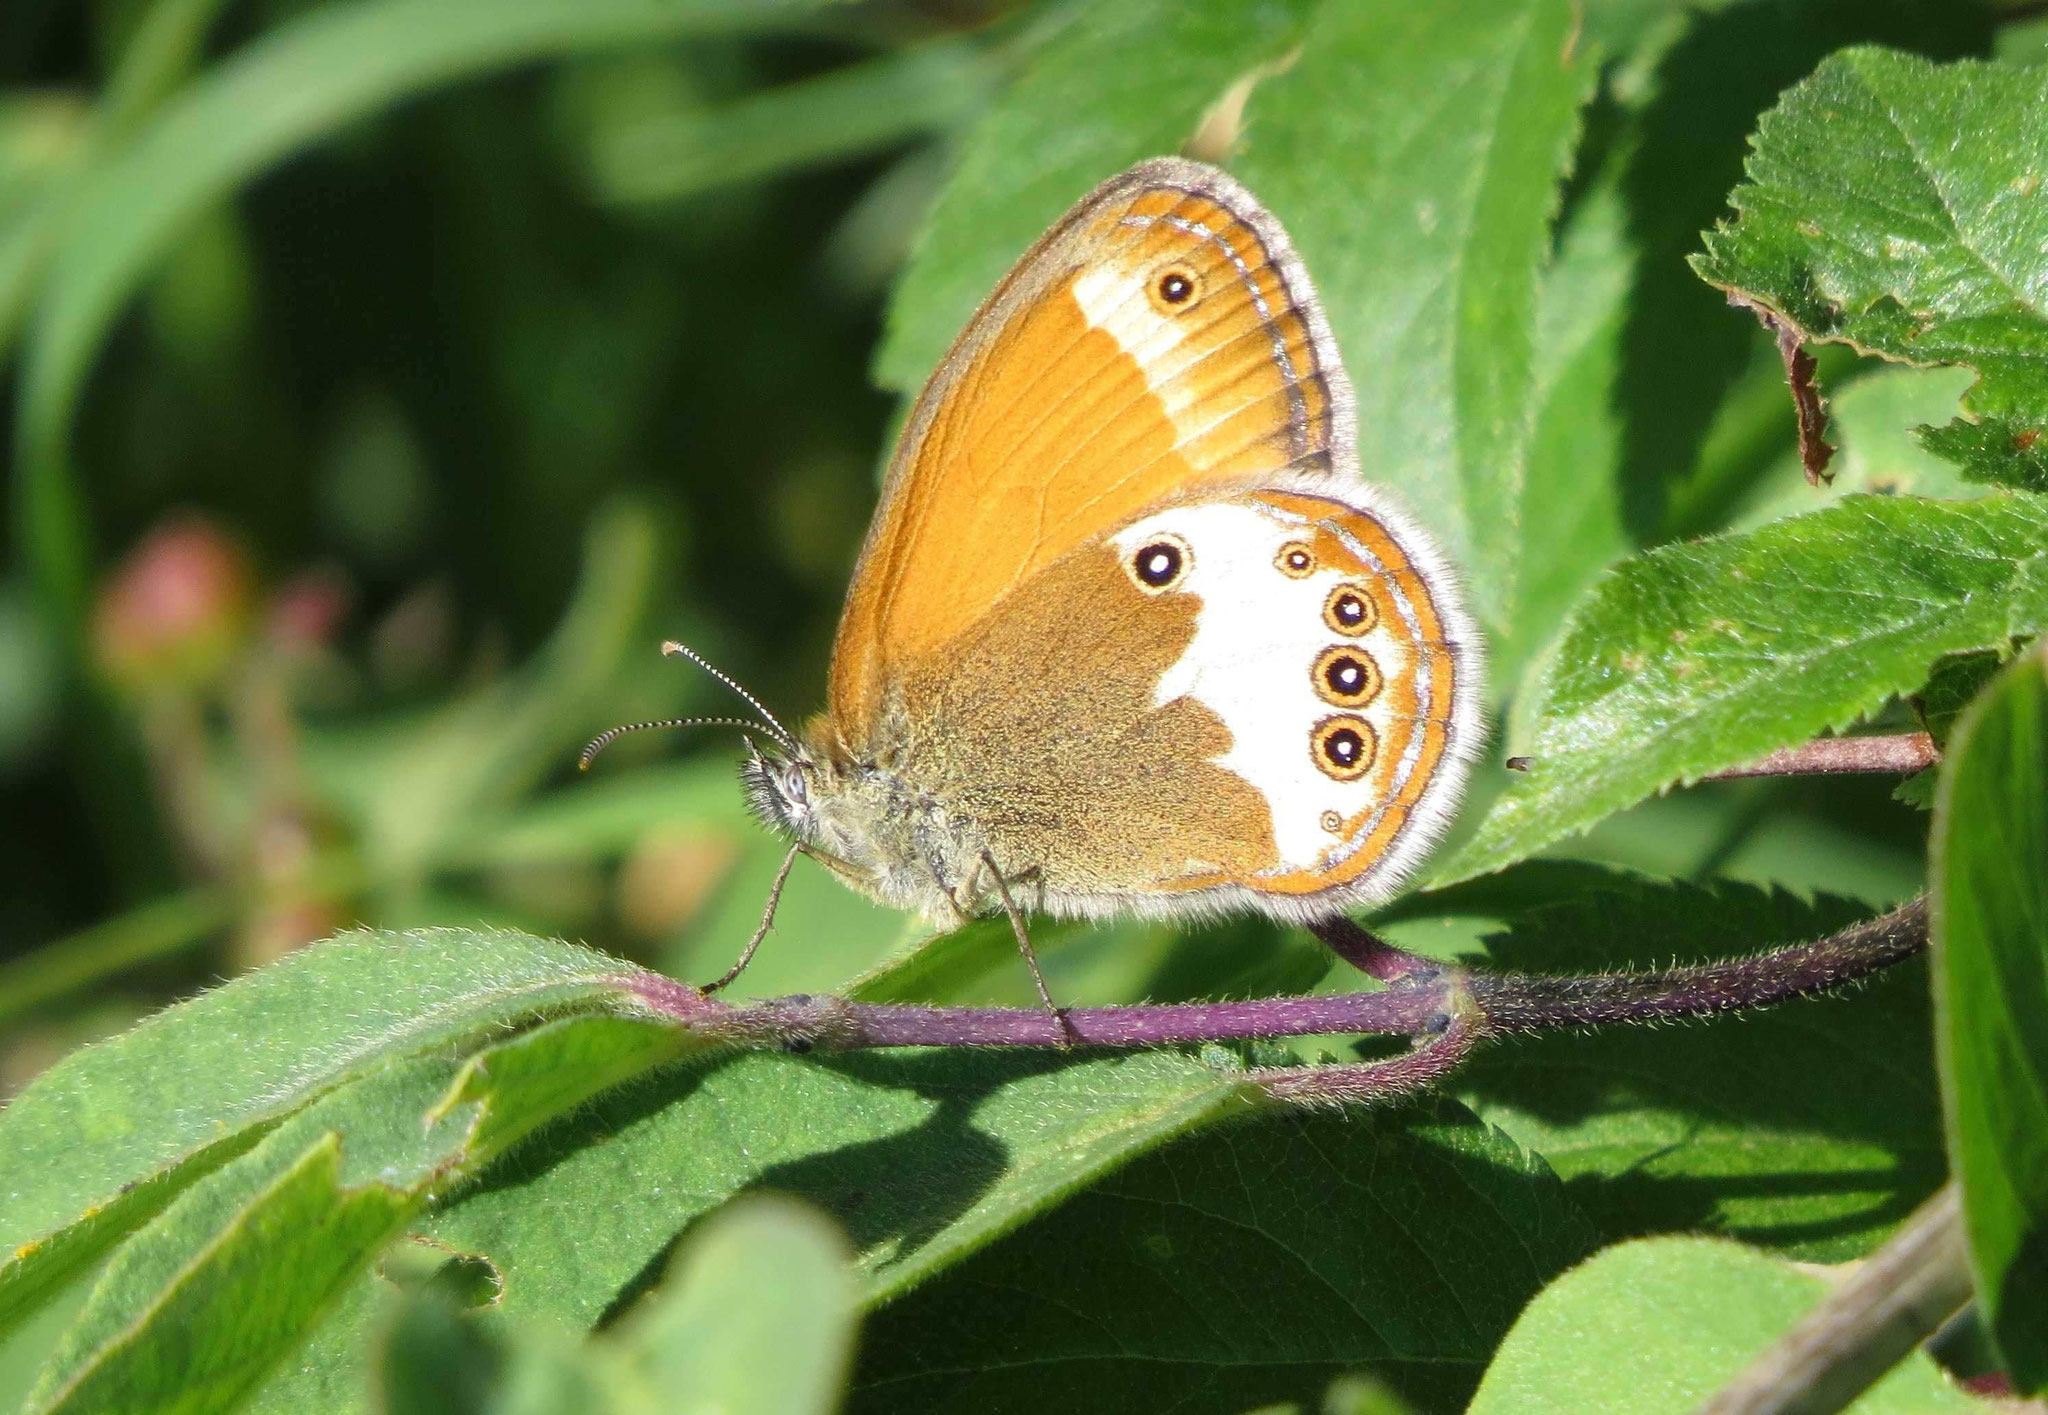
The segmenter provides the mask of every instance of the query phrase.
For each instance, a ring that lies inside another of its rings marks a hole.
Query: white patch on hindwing
[[[1392,694],[1383,688],[1365,707],[1335,707],[1317,693],[1311,673],[1321,651],[1339,643],[1359,649],[1390,683],[1414,671],[1412,652],[1383,621],[1356,638],[1338,634],[1325,623],[1322,606],[1335,585],[1360,578],[1323,563],[1302,578],[1282,574],[1274,563],[1283,543],[1310,539],[1311,524],[1277,508],[1238,500],[1174,506],[1127,526],[1112,539],[1125,561],[1164,532],[1180,537],[1192,550],[1192,564],[1171,589],[1201,597],[1194,638],[1182,656],[1161,678],[1154,695],[1160,706],[1184,695],[1197,699],[1223,720],[1233,744],[1213,762],[1247,780],[1268,801],[1278,856],[1273,873],[1326,868],[1345,843],[1322,823],[1328,811],[1348,821],[1375,805],[1377,768],[1350,782],[1336,781],[1319,768],[1311,752],[1314,725],[1336,713],[1356,714],[1373,726],[1382,753],[1393,749]]]

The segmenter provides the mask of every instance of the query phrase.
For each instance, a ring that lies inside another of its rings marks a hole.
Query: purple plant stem
[[[907,1046],[1037,1047],[1071,1045],[1130,1047],[1324,1033],[1423,1034],[1442,1024],[1450,994],[1444,985],[1417,985],[1378,992],[1182,1004],[1150,1004],[1060,1009],[1066,1030],[1041,1008],[982,1008],[850,1003],[837,998],[796,996],[739,1008],[707,999],[692,988],[651,974],[628,979],[626,985],[644,1004],[659,1013],[733,1041],[787,1045],[804,1043],[838,1049]]]
[[[1380,1061],[1253,1069],[1249,1078],[1276,1100],[1301,1105],[1379,1103],[1425,1088],[1455,1070],[1484,1035],[1481,1022],[1475,1013],[1454,1016],[1443,1030],[1402,1055]]]
[[[1443,965],[1395,947],[1348,918],[1340,917],[1309,926],[1310,931],[1339,957],[1375,980],[1388,984],[1435,977],[1444,971]]]
[[[1707,774],[1701,780],[1725,780],[1761,777],[1848,774],[1912,774],[1939,762],[1939,753],[1930,735],[1923,733],[1821,739],[1773,752],[1756,763]]]
[[[1408,1057],[1364,1065],[1396,1068],[1360,1085],[1379,1093],[1407,1068],[1419,1076],[1431,1066],[1453,1064],[1474,1041],[1506,1033],[1703,1016],[1771,1004],[1855,981],[1923,950],[1929,934],[1925,898],[1825,938],[1726,962],[1648,972],[1558,976],[1474,973],[1445,969],[1376,992],[1219,1002],[1062,1009],[1063,1027],[1041,1009],[940,1007],[853,1003],[830,997],[795,996],[738,1008],[706,997],[692,987],[648,973],[622,978],[621,985],[645,1008],[720,1041],[802,1050],[908,1046],[1133,1047],[1296,1035],[1363,1033],[1458,1038],[1456,1052],[1426,1044]]]
[[[1649,972],[1560,976],[1470,974],[1465,981],[1492,1034],[1616,1023],[1639,1023],[1716,1014],[1764,1006],[1836,987],[1866,976],[1922,951],[1928,942],[1928,906],[1924,896],[1890,912],[1827,937],[1736,960]]]

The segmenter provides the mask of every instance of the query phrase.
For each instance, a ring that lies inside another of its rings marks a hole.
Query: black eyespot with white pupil
[[[1157,292],[1160,299],[1170,305],[1182,305],[1191,299],[1196,291],[1193,280],[1185,271],[1171,270],[1161,275],[1157,283]]]
[[[1346,657],[1337,659],[1326,667],[1324,675],[1326,684],[1334,694],[1345,697],[1357,696],[1369,680],[1363,665],[1357,660]]]
[[[1324,604],[1324,617],[1326,625],[1338,634],[1354,638],[1363,635],[1374,627],[1378,618],[1377,609],[1362,588],[1354,584],[1339,584],[1331,590]]]
[[[1161,536],[1147,542],[1133,554],[1129,562],[1130,573],[1142,589],[1154,593],[1169,589],[1185,577],[1191,558],[1188,548],[1178,537]]]
[[[1317,724],[1311,735],[1311,750],[1317,766],[1325,776],[1341,783],[1359,780],[1371,769],[1378,749],[1376,733],[1365,719],[1354,714],[1339,714],[1324,719]]]
[[[1275,567],[1284,575],[1293,579],[1304,579],[1314,574],[1317,567],[1314,554],[1307,544],[1291,540],[1281,546],[1275,558]]]

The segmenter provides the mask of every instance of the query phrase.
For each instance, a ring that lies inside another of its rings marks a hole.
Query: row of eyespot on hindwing
[[[1376,735],[1369,722],[1354,713],[1339,713],[1322,717],[1311,729],[1309,750],[1319,770],[1336,781],[1357,781],[1370,769],[1377,751]],[[1370,656],[1353,643],[1338,643],[1321,650],[1311,665],[1311,681],[1318,696],[1335,707],[1362,708],[1377,696],[1384,684],[1383,674]],[[1130,574],[1141,590],[1152,595],[1166,592],[1180,583],[1192,565],[1193,553],[1182,538],[1165,532],[1135,552],[1129,563]],[[1371,598],[1360,585],[1339,582],[1326,596],[1322,611],[1324,622],[1333,632],[1354,640],[1370,631],[1379,619]],[[1273,562],[1278,572],[1299,580],[1316,573],[1313,551],[1304,543],[1291,541],[1281,546]]]

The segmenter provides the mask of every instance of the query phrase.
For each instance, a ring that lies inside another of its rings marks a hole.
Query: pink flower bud
[[[243,646],[251,611],[251,572],[244,552],[210,521],[190,513],[165,520],[130,551],[102,586],[94,610],[93,647],[101,669],[119,688],[137,693],[196,688],[219,680]]]

